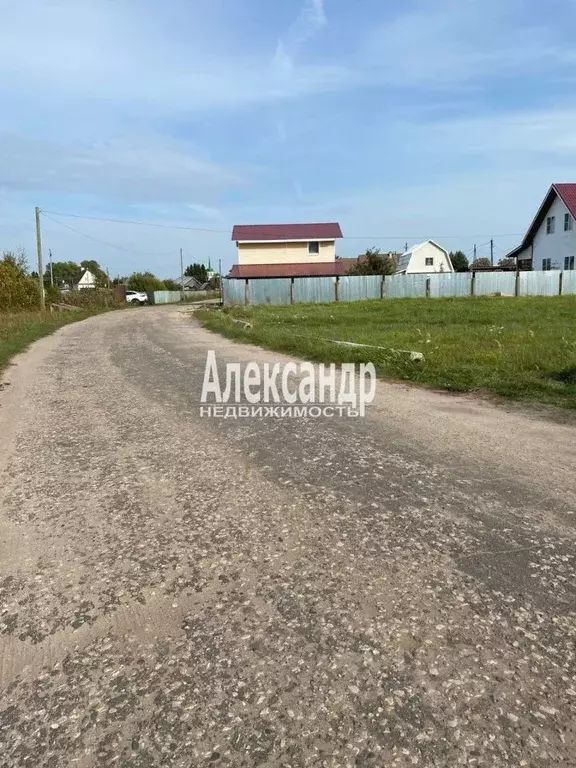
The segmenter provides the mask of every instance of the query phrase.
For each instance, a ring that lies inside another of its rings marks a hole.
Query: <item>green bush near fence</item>
[[[71,291],[59,294],[59,298],[52,303],[66,304],[89,310],[95,310],[121,308],[126,307],[126,302],[117,296],[114,290],[110,289],[95,289],[85,289],[77,291]],[[48,304],[48,296],[46,300]]]
[[[396,299],[314,305],[234,307],[219,311],[199,310],[195,314],[207,328],[243,342],[257,344],[312,360],[327,362],[373,362],[381,376],[415,382],[436,388],[459,392],[487,392],[511,399],[536,401],[576,409],[576,296],[561,297],[412,299]],[[411,350],[423,353],[424,362],[412,362],[406,354],[397,350]],[[354,342],[372,346],[366,347],[338,346],[329,340]],[[248,320],[251,328],[233,324],[234,319]]]

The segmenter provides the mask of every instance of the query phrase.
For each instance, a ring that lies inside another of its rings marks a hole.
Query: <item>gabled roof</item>
[[[294,241],[335,240],[343,237],[339,223],[312,223],[310,224],[253,225],[238,225],[234,226],[231,239],[236,242],[281,241]]]
[[[409,250],[402,254],[400,254],[401,257],[407,254],[411,255],[418,250],[424,246],[430,244],[434,245],[437,248],[447,254],[447,251],[439,245],[439,244],[432,240],[426,240],[411,247]]]
[[[257,278],[300,277],[313,277],[345,275],[349,267],[343,260],[337,260],[333,262],[317,263],[298,263],[276,264],[252,265],[233,265],[228,277],[236,279]]]
[[[576,219],[576,183],[558,183],[552,185],[549,190],[522,242],[519,246],[507,254],[506,258],[513,258],[531,245],[535,235],[545,218],[556,197],[559,197],[565,204],[572,217]]]

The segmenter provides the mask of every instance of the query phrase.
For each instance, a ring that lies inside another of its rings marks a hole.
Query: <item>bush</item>
[[[110,289],[101,289],[96,288],[77,291],[72,291],[61,294],[59,299],[52,303],[60,303],[87,309],[121,308],[125,306],[125,301],[118,297],[115,291]]]
[[[34,309],[39,306],[39,288],[37,282],[27,276],[23,269],[11,258],[7,257],[0,261],[0,311],[13,311]]]

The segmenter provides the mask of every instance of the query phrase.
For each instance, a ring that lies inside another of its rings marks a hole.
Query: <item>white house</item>
[[[96,277],[88,269],[84,269],[83,273],[77,282],[74,286],[75,289],[78,290],[96,287]]]
[[[414,246],[399,257],[396,272],[398,274],[433,273],[453,273],[454,271],[448,252],[432,240],[429,240]]]
[[[521,245],[508,254],[508,258],[516,258],[520,268],[549,271],[553,269],[575,270],[576,242],[576,229],[574,222],[576,215],[576,183],[564,183],[562,184],[553,184],[538,211]]]

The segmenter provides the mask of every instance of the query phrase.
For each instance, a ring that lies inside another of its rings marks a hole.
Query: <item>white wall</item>
[[[573,222],[573,230],[564,232],[564,216],[569,211],[560,198],[557,196],[534,238],[533,249],[533,260],[532,269],[537,271],[542,270],[542,259],[551,258],[553,268],[564,270],[564,260],[566,256],[576,256],[576,222]],[[546,232],[547,228],[547,219],[551,216],[555,216],[555,232],[549,236]]]
[[[431,242],[423,244],[412,252],[410,260],[408,264],[405,268],[406,274],[421,273],[440,273],[438,272],[451,273],[454,271],[448,255],[443,249]],[[426,265],[426,258],[433,258],[433,266]],[[404,269],[401,258],[399,264]]]

